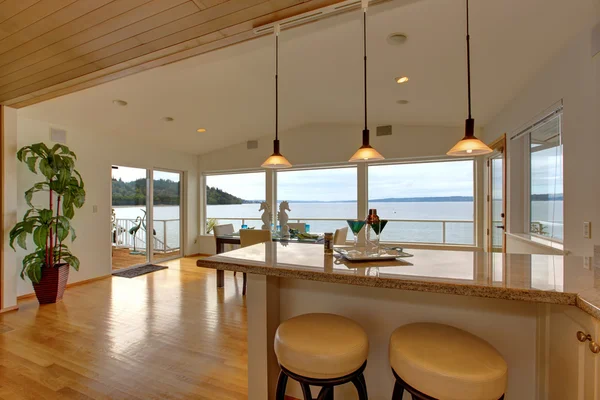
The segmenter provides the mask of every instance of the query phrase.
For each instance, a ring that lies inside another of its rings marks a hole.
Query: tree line
[[[112,179],[112,205],[116,206],[137,205],[146,206],[146,200],[147,190],[146,179],[142,178],[129,182],[124,182],[120,180]],[[180,184],[170,180],[160,179],[154,181],[154,205],[180,205]]]

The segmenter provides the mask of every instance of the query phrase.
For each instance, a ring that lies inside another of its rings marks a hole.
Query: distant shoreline
[[[419,202],[429,203],[452,202],[473,202],[474,198],[471,196],[447,196],[443,197],[421,197],[399,198],[386,198],[369,200],[369,202],[376,203],[403,203],[412,202],[410,203]],[[327,204],[328,203],[355,203],[357,200],[341,200],[329,201],[307,200],[286,200],[291,203],[310,203],[314,204],[321,203]],[[548,201],[555,200],[562,201],[563,199],[562,195],[555,196],[547,195],[532,195],[530,200],[539,201]],[[259,204],[264,200],[244,200],[242,204]],[[228,205],[226,204],[208,204],[211,205]]]

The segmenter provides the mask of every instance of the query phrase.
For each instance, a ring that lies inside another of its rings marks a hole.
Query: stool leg
[[[352,378],[352,382],[356,388],[358,392],[359,398],[359,400],[368,400],[366,382],[362,373],[361,374],[353,379]]]
[[[392,400],[402,400],[403,398],[404,388],[400,383],[396,381],[395,384],[393,392]]]
[[[288,377],[283,371],[280,371],[276,391],[276,400],[285,400],[285,395]]]
[[[247,274],[245,273],[243,273],[243,296],[247,295],[246,294],[247,282]]]
[[[300,382],[304,398],[304,400],[313,400],[312,395],[310,388],[310,387],[308,384]]]
[[[329,386],[327,387],[323,387],[319,393],[317,400],[334,400],[334,387]]]

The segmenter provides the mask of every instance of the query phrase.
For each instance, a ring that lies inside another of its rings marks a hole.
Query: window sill
[[[562,243],[542,238],[538,236],[533,235],[524,233],[512,233],[506,232],[505,235],[536,245],[549,249],[553,250],[562,254],[567,254]]]

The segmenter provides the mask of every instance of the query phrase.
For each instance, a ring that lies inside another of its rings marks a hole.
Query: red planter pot
[[[68,279],[69,273],[69,264],[59,264],[51,268],[43,268],[42,273],[42,278],[38,284],[34,283],[33,286],[38,300],[40,304],[56,303],[58,301],[62,300]]]

